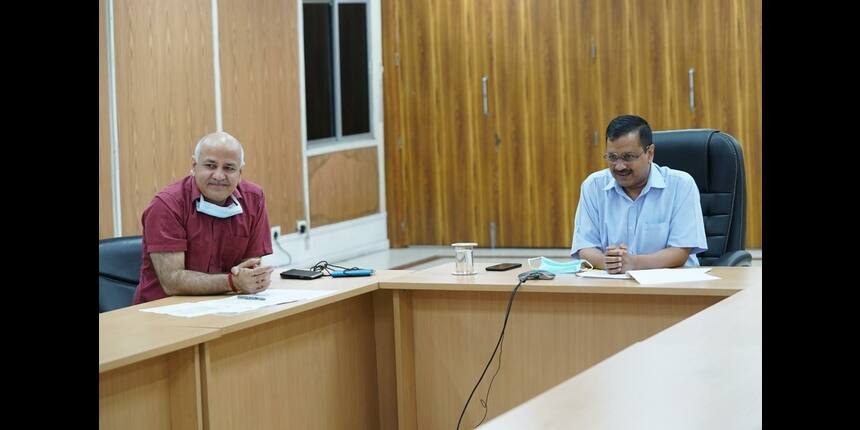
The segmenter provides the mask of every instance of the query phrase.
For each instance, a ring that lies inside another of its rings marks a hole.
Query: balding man
[[[191,175],[166,187],[158,193],[143,212],[143,260],[139,283],[134,296],[134,305],[173,295],[212,295],[226,293],[257,293],[270,286],[272,267],[261,265],[261,256],[273,253],[265,199],[261,187],[240,178],[244,162],[244,152],[241,143],[228,133],[218,132],[203,137],[196,145],[192,159]]]

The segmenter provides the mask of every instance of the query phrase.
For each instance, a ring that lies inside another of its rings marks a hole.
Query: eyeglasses
[[[620,155],[613,153],[607,153],[602,157],[610,163],[617,163],[621,160],[627,163],[631,162],[637,159],[643,155],[647,150],[647,146],[642,152],[637,155],[630,153],[624,153]]]

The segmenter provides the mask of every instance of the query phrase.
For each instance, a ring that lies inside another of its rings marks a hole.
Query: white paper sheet
[[[715,280],[720,278],[705,273],[711,270],[710,268],[693,268],[685,269],[673,268],[671,269],[662,269],[632,270],[627,272],[640,284],[645,285],[684,282],[689,282]]]
[[[592,278],[615,279],[631,279],[631,276],[626,273],[618,274],[610,274],[603,270],[596,270],[589,270],[581,272],[576,273],[576,276],[587,278]]]
[[[143,311],[189,318],[209,314],[235,314],[255,310],[266,307],[316,298],[334,294],[337,290],[308,290],[286,289],[272,289],[251,295],[234,295],[222,299],[196,302],[190,302],[143,309],[139,309]],[[261,298],[262,300],[257,299],[239,298],[243,296]]]

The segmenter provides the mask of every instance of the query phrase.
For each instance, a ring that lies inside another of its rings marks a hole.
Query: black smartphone
[[[295,279],[310,280],[318,278],[324,275],[321,271],[316,271],[296,269],[289,269],[291,270],[284,271],[280,273],[281,278],[286,279]]]
[[[485,269],[488,271],[505,271],[520,267],[523,265],[520,263],[502,263],[490,266]]]

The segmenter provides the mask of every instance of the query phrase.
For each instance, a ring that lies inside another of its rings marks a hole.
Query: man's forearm
[[[690,248],[679,248],[671,247],[649,254],[634,255],[635,269],[670,268],[679,267],[684,265],[690,253]]]
[[[231,291],[227,279],[227,274],[209,274],[188,270],[176,270],[168,275],[161,282],[162,287],[167,295],[208,295],[219,294]]]
[[[598,269],[605,269],[605,264],[604,255],[599,249],[595,248],[584,248],[578,251],[579,259],[587,260],[594,267]]]

